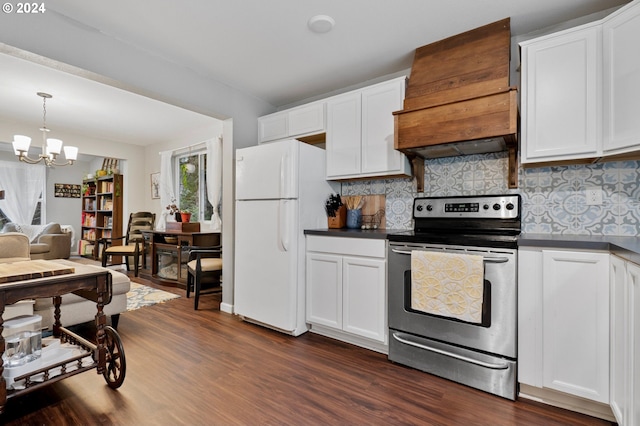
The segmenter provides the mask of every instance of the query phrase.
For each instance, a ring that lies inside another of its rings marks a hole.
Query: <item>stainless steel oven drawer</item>
[[[517,369],[515,360],[490,355],[478,352],[390,329],[389,342],[389,360],[411,367],[512,400],[516,400],[517,392]]]

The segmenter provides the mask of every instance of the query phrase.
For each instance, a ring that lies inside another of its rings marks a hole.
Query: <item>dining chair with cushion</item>
[[[149,230],[153,230],[155,222],[155,213],[145,212],[138,212],[130,214],[126,235],[121,237],[107,238],[102,238],[98,241],[99,247],[102,245],[102,267],[107,266],[109,257],[120,256],[124,258],[128,272],[130,269],[129,258],[132,257],[134,266],[134,274],[137,278],[139,271],[140,256],[144,257],[145,246],[142,231]],[[120,245],[113,245],[114,241],[120,241],[124,239],[124,244]]]
[[[192,290],[194,293],[194,310],[198,309],[200,294],[207,294],[222,293],[221,281],[222,267],[222,251],[221,246],[207,247],[198,247],[192,246],[184,249],[189,249],[189,256],[187,266],[187,273],[186,296],[188,299]]]

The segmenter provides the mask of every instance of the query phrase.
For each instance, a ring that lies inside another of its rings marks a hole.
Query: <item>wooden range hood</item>
[[[418,192],[423,192],[424,159],[509,150],[509,171],[508,184],[511,189],[517,187],[517,89],[509,86],[510,46],[510,18],[499,21],[416,49],[410,77],[406,91],[403,110],[394,112],[395,128],[395,148],[404,153],[411,159],[418,184]]]

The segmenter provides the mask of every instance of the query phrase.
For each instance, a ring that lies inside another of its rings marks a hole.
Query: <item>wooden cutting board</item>
[[[380,212],[378,217],[380,220],[378,225],[378,229],[385,229],[386,227],[385,205],[386,199],[386,195],[363,195],[364,203],[362,208],[363,223],[366,223],[367,216],[373,215]]]
[[[44,260],[30,260],[4,264],[0,264],[0,284],[45,277],[60,275],[71,274],[75,272],[75,268],[63,265],[52,261]]]

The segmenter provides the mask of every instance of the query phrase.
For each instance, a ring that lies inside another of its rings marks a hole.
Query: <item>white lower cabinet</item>
[[[611,354],[611,407],[617,423],[621,426],[632,426],[640,424],[640,266],[612,255],[611,264]]]
[[[311,327],[311,331],[381,352],[387,352],[386,274],[386,240],[316,236],[308,235],[307,240],[306,267],[306,318]]]
[[[629,324],[629,351],[627,355],[629,360],[629,376],[631,382],[629,386],[629,397],[630,405],[628,425],[635,425],[640,424],[640,265],[628,263],[627,275],[629,291],[629,299],[630,303],[628,320]]]
[[[602,415],[598,411],[605,408],[610,417],[609,401],[609,252],[574,251],[522,248],[519,252],[518,305],[519,312],[518,335],[518,381],[532,390],[551,390],[556,396],[573,395],[586,402],[591,401],[602,404],[591,412],[589,407],[577,410],[593,415]]]

